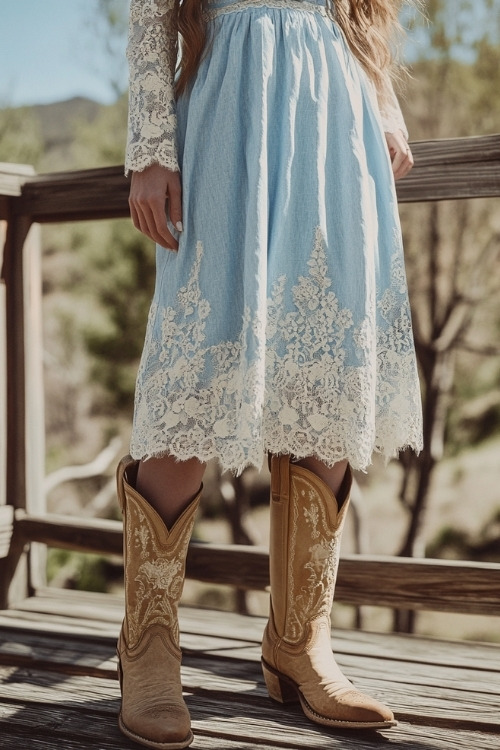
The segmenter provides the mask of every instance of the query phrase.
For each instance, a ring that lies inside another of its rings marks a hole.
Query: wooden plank
[[[489,163],[478,163],[442,165],[414,168],[410,174],[395,184],[399,203],[421,202],[496,197],[500,196],[500,160]]]
[[[500,646],[474,643],[449,642],[388,634],[361,634],[351,631],[336,631],[331,645],[341,666],[351,678],[375,684],[406,684],[410,676],[414,686],[482,693],[484,700],[496,705],[500,663]],[[91,674],[115,675],[115,650],[118,622],[111,636],[103,637],[95,629],[82,638],[67,631],[63,640],[58,633],[50,634],[46,629],[47,615],[40,612],[29,628],[20,628],[14,619],[9,625],[9,618],[2,618],[0,630],[0,663],[65,671],[69,674],[85,673],[86,666]],[[223,666],[217,669],[227,678],[236,679],[242,670],[241,661],[245,662],[245,673],[251,670],[260,675],[260,643],[265,619],[205,610],[183,608],[180,613],[181,641],[186,663],[192,669],[214,671],[210,666],[212,660],[223,661]]]
[[[452,164],[484,163],[500,161],[500,134],[490,134],[488,135],[428,140],[412,142],[412,150],[417,154],[418,168],[423,168],[431,166],[446,166]]]
[[[34,168],[29,165],[0,162],[0,196],[20,196],[22,191],[22,187],[28,177],[32,177],[35,173]],[[0,218],[3,218],[1,212]]]
[[[119,624],[100,623],[94,620],[75,619],[54,615],[47,615],[43,620],[45,632],[56,634],[63,638],[74,635],[88,638],[92,641],[102,638],[116,642],[119,629]],[[25,612],[21,614],[15,609],[1,610],[0,621],[0,627],[13,627],[25,632],[31,631],[39,627],[40,619],[40,614],[33,612]]]
[[[336,595],[336,601],[356,605],[369,604],[387,607],[494,615],[500,615],[500,564],[359,555],[351,555],[341,558]],[[257,590],[265,590],[269,587],[268,554],[263,548],[240,545],[217,545],[192,542],[190,546],[187,563],[187,577],[210,583],[217,583]],[[122,547],[122,531],[120,522],[97,519],[81,519],[64,516],[49,515],[40,517],[30,515],[16,511],[16,531],[26,541],[38,541],[49,545],[102,553],[120,554]]]
[[[480,681],[479,672],[483,672],[495,687],[499,683],[500,646],[493,644],[454,642],[388,633],[382,634],[336,629],[333,634],[332,647],[342,665],[351,670],[360,657],[375,658],[386,661],[386,669],[391,673],[396,662],[402,664],[402,682],[410,674],[423,669],[424,681],[429,667],[438,667],[474,670],[474,680]],[[205,647],[210,649],[212,655],[243,658],[258,662],[260,658],[260,643],[266,619],[188,607],[180,607],[181,644],[186,653],[193,653]],[[0,614],[0,626],[4,634],[15,632],[28,638],[38,638],[40,627],[48,634],[52,634],[61,642],[69,638],[69,643],[74,644],[76,636],[91,652],[95,644],[114,650],[123,613],[123,601],[114,612],[103,607],[99,610],[107,622],[87,618],[83,609],[79,616],[69,616],[72,612],[71,597],[65,601],[66,614],[52,614],[49,606],[36,606],[36,597],[30,601],[31,610],[9,610]],[[203,636],[200,635],[200,623],[203,623]],[[497,676],[490,676],[493,669]]]
[[[93,518],[81,518],[56,514],[37,515],[19,511],[16,515],[16,531],[25,542],[34,541],[46,544],[53,547],[106,554],[121,555],[123,546],[122,535],[122,522]]]
[[[334,648],[340,665],[359,688],[389,703],[403,723],[391,736],[399,742],[418,742],[418,747],[465,747],[462,741],[480,743],[472,746],[488,748],[499,746],[500,730],[497,720],[497,688],[500,669],[499,647],[479,644],[449,643],[446,666],[441,665],[442,644],[435,640],[401,636],[346,633],[335,635]],[[260,651],[258,643],[265,619],[210,611],[182,610],[180,622],[184,640],[183,681],[198,736],[209,735],[222,741],[233,740],[236,735],[250,743],[258,738],[258,744],[280,747],[276,733],[279,725],[284,745],[313,747],[334,746],[335,737],[309,724],[298,709],[276,706],[268,700],[260,668]],[[69,709],[83,712],[88,721],[89,711],[107,712],[119,697],[115,671],[114,640],[51,636],[45,633],[45,618],[39,615],[31,632],[0,628],[0,663],[7,661],[11,666],[0,666],[0,723],[5,702],[22,706],[21,716],[27,710],[44,714],[48,705],[57,712],[63,712],[57,726],[69,728],[63,715]],[[54,596],[57,611],[64,601],[68,604],[75,592],[57,592]],[[480,654],[480,660],[470,668],[461,664],[463,651],[469,656]],[[103,596],[88,595],[87,602],[105,600]],[[413,652],[422,639],[422,659]],[[115,619],[115,601],[108,609],[108,615]],[[369,648],[364,653],[358,649],[364,642]],[[397,643],[386,652],[385,643]],[[51,598],[47,591],[44,597],[46,606]],[[35,610],[36,602],[33,598],[29,603]],[[447,735],[450,745],[443,744]],[[219,633],[214,634],[218,621]]]
[[[330,731],[309,723],[297,706],[284,707],[273,703],[266,697],[261,676],[257,681],[252,677],[242,691],[232,691],[232,680],[219,681],[212,687],[210,673],[204,673],[204,681],[186,692],[196,738],[208,736],[221,740],[268,744],[273,747],[345,747],[346,736],[353,739],[358,748],[372,748],[375,738],[381,739],[387,734]],[[0,705],[16,705],[22,709],[15,713],[10,711],[6,717],[9,726],[38,713],[38,724],[30,726],[39,738],[50,727],[54,737],[84,737],[95,742],[99,734],[99,743],[114,737],[115,718],[119,704],[119,688],[116,680],[74,676],[66,677],[48,672],[0,667]],[[498,725],[476,720],[477,705],[473,702],[458,704],[454,695],[448,703],[431,695],[400,695],[394,709],[404,723],[408,713],[413,723],[400,725],[388,734],[399,747],[415,748],[415,741],[420,738],[423,747],[462,747],[461,738],[478,743],[469,746],[476,748],[497,748],[499,740]],[[187,666],[183,671],[184,679],[190,670]],[[112,724],[103,721],[105,717],[111,718]],[[54,715],[59,715],[59,721],[54,722]],[[91,720],[100,714],[101,720]],[[439,738],[444,743],[434,744]],[[28,730],[29,718],[24,725]]]
[[[36,176],[23,185],[22,199],[16,205],[17,212],[30,214],[36,222],[55,222],[125,217],[129,215],[128,199],[129,181],[124,175],[124,168],[120,166]]]
[[[128,739],[118,731],[116,717],[105,715],[98,711],[90,711],[84,715],[72,709],[55,709],[47,705],[41,713],[39,707],[26,706],[21,709],[8,704],[4,706],[0,704],[0,726],[2,734],[2,750],[19,750],[24,747],[33,750],[55,750],[53,728],[57,727],[56,741],[58,746],[66,750],[137,750],[140,746]],[[199,750],[256,750],[254,738],[248,742],[241,739],[228,740],[208,733],[202,735],[197,731],[194,749]],[[276,750],[276,745],[263,744],[258,742],[259,750]],[[281,744],[283,750],[295,750],[297,745]],[[89,732],[89,725],[94,726],[94,731]]]
[[[306,734],[294,732],[293,727],[283,727],[277,719],[272,744],[263,741],[255,732],[257,721],[252,724],[247,720],[241,729],[234,720],[234,734],[231,739],[225,738],[217,727],[217,714],[211,706],[206,708],[207,719],[193,721],[195,741],[192,747],[198,750],[257,750],[302,750],[306,748],[336,748],[343,750],[352,746],[359,750],[371,750],[380,744],[389,744],[403,750],[498,750],[498,737],[476,732],[461,731],[451,736],[448,730],[430,728],[425,730],[404,723],[387,733],[338,732],[310,729]],[[40,714],[38,707],[26,706],[20,712],[10,705],[0,706],[0,722],[3,750],[18,750],[26,746],[31,750],[55,750],[54,737],[58,746],[67,750],[137,750],[138,746],[119,733],[115,718],[96,711],[90,711],[83,717],[73,709],[55,709],[47,705]],[[254,731],[250,738],[242,733],[249,729]]]
[[[444,665],[439,661],[440,643],[434,642],[427,651],[439,653],[424,661],[413,659],[410,666],[405,654],[412,652],[416,638],[406,636],[405,647],[397,653],[392,651],[388,657],[380,647],[384,638],[372,637],[370,652],[358,651],[351,641],[355,633],[345,632],[343,646],[338,648],[338,639],[334,638],[332,646],[339,664],[349,678],[364,685],[369,690],[377,690],[382,686],[393,694],[398,691],[398,685],[406,685],[411,680],[412,690],[431,691],[459,703],[464,699],[464,694],[479,695],[480,708],[475,714],[476,721],[487,706],[490,715],[497,707],[497,692],[500,669],[500,647],[485,666],[479,658],[464,666],[460,654],[464,650],[477,657],[476,649],[463,644],[447,644],[454,647],[455,659]],[[115,637],[111,639],[83,638],[66,633],[64,640],[57,634],[44,633],[44,622],[39,620],[39,629],[24,631],[6,627],[0,627],[0,664],[63,673],[67,675],[86,675],[116,678]],[[203,682],[203,672],[211,673],[211,689],[217,689],[219,679],[225,682],[231,678],[233,692],[248,688],[248,679],[261,680],[260,663],[260,642],[241,641],[235,632],[213,636],[206,633],[204,625],[204,613],[199,613],[197,634],[182,631],[181,642],[184,653],[184,664],[187,669],[185,684],[188,690]]]
[[[489,135],[485,136],[415,142],[411,144],[415,159],[415,166],[406,178],[397,182],[396,187],[399,202],[410,202],[500,196],[500,135]]]
[[[437,664],[490,670],[492,665],[500,665],[500,645],[465,641],[457,642],[389,633],[369,633],[358,631],[335,629],[333,638],[334,652],[354,655],[359,654],[370,655],[374,653],[386,659],[395,659],[408,663]],[[18,609],[0,613],[0,623],[8,625],[10,621],[16,627],[37,627],[41,620],[46,628],[50,617],[51,627],[63,629],[71,623],[82,632],[92,635],[99,634],[115,642],[123,615],[123,596],[48,588],[40,591],[38,595],[21,602]],[[180,606],[179,616],[182,638],[189,634],[196,638],[202,621],[204,634],[259,644],[267,618],[193,607]]]

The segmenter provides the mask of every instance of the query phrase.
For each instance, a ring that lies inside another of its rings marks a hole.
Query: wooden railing
[[[0,219],[6,228],[0,296],[0,471],[0,555],[0,607],[4,607],[37,588],[36,570],[28,559],[36,543],[82,551],[119,554],[123,545],[120,522],[59,516],[47,513],[42,492],[43,468],[43,400],[41,386],[40,284],[39,247],[32,229],[38,223],[123,217],[128,215],[128,183],[121,167],[46,175],[31,175],[29,169],[0,164]],[[354,605],[368,604],[415,610],[423,609],[500,615],[500,565],[366,556],[348,556],[341,559],[336,599]],[[398,185],[398,200],[406,202],[500,196],[500,134],[484,137],[412,143],[417,164],[410,175]],[[201,581],[222,583],[250,589],[264,589],[269,585],[267,551],[254,547],[192,543],[188,557],[188,576]],[[2,407],[6,417],[2,423]]]

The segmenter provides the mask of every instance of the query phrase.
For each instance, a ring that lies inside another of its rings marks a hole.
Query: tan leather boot
[[[358,728],[386,728],[396,724],[392,712],[382,704],[357,690],[342,673],[335,660],[331,648],[331,625],[330,616],[339,558],[340,537],[348,507],[352,476],[348,468],[337,500],[330,488],[314,473],[290,462],[290,456],[273,456],[271,462],[271,529],[270,562],[271,597],[270,618],[265,630],[262,649],[264,678],[271,698],[282,703],[299,701],[306,716],[314,722],[331,727]]]
[[[161,750],[173,750],[187,747],[193,741],[188,710],[183,698],[180,675],[181,657],[177,612],[184,581],[186,555],[201,492],[197,495],[169,530],[151,505],[134,489],[138,463],[128,456],[120,462],[117,472],[118,495],[124,522],[124,555],[126,612],[117,646],[119,675],[122,698],[119,726],[123,733],[140,744]]]

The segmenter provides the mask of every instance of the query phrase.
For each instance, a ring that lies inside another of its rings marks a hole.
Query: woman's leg
[[[170,455],[160,458],[152,458],[139,463],[136,485],[136,489],[150,504],[158,513],[169,529],[182,512],[199,492],[206,464],[200,462],[195,458],[184,461],[179,461]]]
[[[314,457],[306,457],[296,462],[296,465],[301,466],[317,475],[320,479],[328,485],[337,498],[349,463],[345,460],[338,462],[331,467],[329,467],[318,459]]]
[[[124,526],[125,615],[118,643],[119,674],[122,697],[119,725],[123,733],[141,744],[161,750],[177,750],[188,746],[192,741],[189,712],[183,698],[180,672],[181,657],[177,611],[184,583],[186,556],[201,492],[201,482],[204,466],[196,460],[178,462],[171,458],[153,459],[141,463],[126,456],[120,463],[117,474],[119,500],[123,515]]]

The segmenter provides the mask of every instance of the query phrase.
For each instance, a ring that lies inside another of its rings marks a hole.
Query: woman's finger
[[[393,170],[394,176],[396,180],[400,179],[408,174],[411,169],[413,165],[413,158],[409,146],[406,151],[402,153],[398,153],[393,161]]]
[[[182,221],[182,210],[181,183],[179,173],[172,173],[169,179],[168,186],[169,215],[172,224],[179,232],[183,232]]]
[[[156,239],[154,240],[167,249],[174,250],[178,250],[178,243],[169,230],[167,222],[165,201],[157,200],[152,200],[148,207],[150,211],[150,221],[153,225],[153,229]]]
[[[157,244],[167,249],[172,250],[176,249],[176,241],[171,235],[166,224],[165,209],[155,209],[156,215],[153,211],[152,204],[143,203],[138,211],[140,223],[140,231]],[[162,227],[162,213],[165,227]]]
[[[131,199],[129,199],[129,203],[130,213],[133,224],[136,229],[141,230],[139,214],[138,213],[134,203]]]

